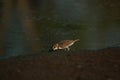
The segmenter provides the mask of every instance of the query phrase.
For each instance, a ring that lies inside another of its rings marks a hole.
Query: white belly
[[[73,45],[75,43],[72,43],[68,45],[68,47]]]

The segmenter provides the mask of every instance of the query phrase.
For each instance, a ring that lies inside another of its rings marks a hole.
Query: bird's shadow
[[[49,54],[51,52],[61,52],[63,50],[54,50],[51,48],[49,49],[48,50]]]

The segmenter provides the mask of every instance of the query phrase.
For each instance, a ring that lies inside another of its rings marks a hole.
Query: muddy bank
[[[0,61],[0,80],[120,80],[120,48],[106,48],[108,49],[104,49],[95,51],[85,51],[79,52],[81,51],[75,52],[70,53],[72,54],[59,54],[59,55],[55,53],[51,54],[37,55],[26,57],[21,57],[13,59],[5,60]]]

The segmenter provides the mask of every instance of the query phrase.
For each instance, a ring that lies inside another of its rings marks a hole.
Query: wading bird
[[[67,49],[69,52],[70,48],[69,47],[73,45],[76,41],[79,41],[79,39],[75,39],[77,40],[64,40],[53,45],[53,50],[63,49]]]

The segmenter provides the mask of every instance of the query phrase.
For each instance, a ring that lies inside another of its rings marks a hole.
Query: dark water
[[[53,44],[59,41],[67,39],[80,39],[79,43],[78,41],[73,47],[72,45],[72,50],[76,51],[79,50],[93,50],[105,48],[110,47],[115,47],[120,46],[120,1],[118,0],[109,0],[111,1],[105,0],[35,0],[37,1],[18,0],[14,1],[8,0],[4,1],[0,1],[0,16],[1,16],[0,20],[1,24],[0,36],[1,38],[0,42],[1,46],[0,47],[1,59],[4,58],[8,58],[14,56],[25,55],[29,54],[42,53],[46,53],[50,49]]]

